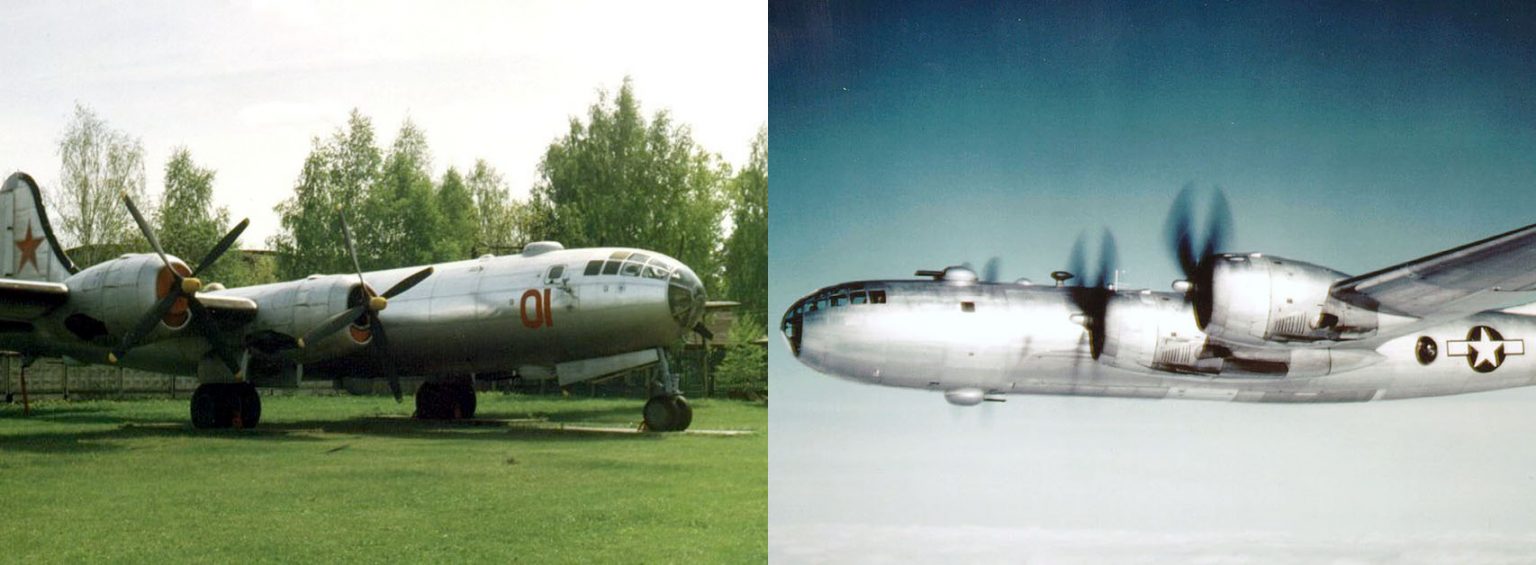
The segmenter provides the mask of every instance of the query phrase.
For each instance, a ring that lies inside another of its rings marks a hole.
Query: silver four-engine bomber
[[[794,303],[782,317],[781,332],[797,360],[821,372],[865,383],[940,391],[957,406],[1004,400],[1006,394],[1041,394],[1275,402],[1345,402],[1447,395],[1536,384],[1536,353],[1526,353],[1528,340],[1536,339],[1536,318],[1519,306],[1536,300],[1536,226],[1530,226],[1371,273],[1353,277],[1318,265],[1259,253],[1220,253],[1230,217],[1224,196],[1217,192],[1205,234],[1192,230],[1188,188],[1175,203],[1168,234],[1187,278],[1174,282],[1173,292],[1119,289],[1111,283],[1116,249],[1107,231],[1096,272],[1085,274],[1081,239],[1073,252],[1070,270],[1053,273],[1056,284],[1004,283],[964,267],[918,272],[919,280],[874,280],[839,284],[816,290]]]
[[[156,253],[128,255],[77,270],[54,238],[35,181],[17,172],[0,188],[0,219],[13,241],[0,247],[0,349],[22,353],[24,366],[39,357],[61,357],[70,362],[110,364],[175,374],[196,374],[201,384],[193,395],[191,415],[197,427],[251,427],[260,419],[260,398],[254,386],[296,386],[301,379],[352,376],[387,378],[398,400],[400,374],[429,376],[415,395],[418,418],[472,418],[476,400],[467,375],[557,380],[562,386],[658,364],[663,378],[642,413],[651,430],[672,431],[687,429],[693,416],[661,351],[688,331],[709,332],[700,324],[707,304],[704,286],[692,270],[675,259],[644,249],[614,248],[565,249],[556,242],[533,242],[516,255],[492,256],[424,267],[308,277],[301,280],[233,289],[204,284],[197,275],[230,247],[247,224],[241,222],[196,266],[164,254],[141,214],[127,197],[123,200]],[[356,253],[343,215],[341,234],[356,265]]]

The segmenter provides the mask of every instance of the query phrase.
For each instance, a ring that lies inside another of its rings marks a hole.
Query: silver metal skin
[[[687,265],[659,253],[633,248],[565,249],[557,242],[534,242],[518,254],[433,265],[431,276],[386,301],[378,316],[389,337],[388,353],[401,373],[424,376],[498,372],[575,382],[658,361],[656,349],[673,343],[703,318],[707,297],[701,281]],[[0,187],[0,225],[12,238],[0,248],[0,349],[19,352],[28,357],[54,357],[178,374],[195,374],[206,383],[241,379],[216,359],[206,332],[199,332],[185,301],[178,302],[147,335],[118,360],[112,353],[124,337],[170,290],[172,268],[184,276],[192,272],[180,258],[168,257],[170,268],[157,254],[129,254],[80,270],[71,263],[54,237],[36,181],[24,173],[14,173]],[[361,361],[377,351],[365,317],[339,331],[303,344],[301,337],[366,299],[357,274],[340,274],[227,290],[211,285],[195,292],[226,342],[242,349],[242,368],[254,357],[300,365],[309,376],[367,374]],[[423,269],[419,267],[364,273],[361,277],[376,295]],[[666,392],[676,394],[675,380],[667,375]]]
[[[389,301],[388,307],[379,314],[389,332],[390,349],[400,370],[408,374],[458,374],[517,370],[523,367],[553,367],[559,363],[656,348],[673,343],[702,318],[706,297],[701,281],[688,267],[665,255],[640,249],[620,248],[558,249],[525,253],[435,265],[435,273],[417,286]],[[335,275],[277,284],[233,289],[209,294],[246,297],[263,306],[246,333],[265,330],[299,332],[307,328],[302,318],[310,310],[317,320],[345,309],[357,279],[350,275]],[[307,363],[323,362],[327,351],[361,349],[366,342],[345,331],[316,344],[307,344],[302,359]],[[420,268],[414,267],[363,274],[368,286],[381,291]],[[585,275],[587,265],[594,261],[618,271]],[[348,292],[323,292],[340,283]],[[320,293],[304,292],[312,288],[323,289]]]
[[[521,254],[439,264],[430,278],[391,300],[379,316],[389,332],[391,354],[402,373],[418,375],[457,374],[519,371],[553,376],[556,364],[650,349],[671,344],[702,318],[706,297],[701,281],[688,267],[665,255],[640,249],[618,248],[563,249],[546,244]],[[62,282],[71,289],[69,302],[34,322],[36,333],[0,337],[0,348],[24,348],[44,356],[66,356],[81,360],[103,359],[112,344],[83,341],[64,327],[67,316],[85,312],[105,322],[110,335],[117,335],[156,300],[150,284],[161,267],[155,255],[133,254],[86,269]],[[267,332],[296,337],[329,317],[358,303],[356,275],[319,275],[296,281],[199,293],[202,298],[241,297],[258,305],[253,319],[233,331],[236,339]],[[122,366],[182,374],[194,373],[209,349],[205,339],[185,330],[186,322],[174,329],[163,322],[147,343],[119,361]],[[311,376],[347,371],[370,341],[363,324],[291,352]],[[382,291],[421,267],[364,273],[368,286]],[[587,263],[614,264],[612,273],[585,274]],[[105,292],[76,291],[97,286],[107,280]]]
[[[1536,353],[1524,354],[1525,343],[1536,336],[1536,317],[1491,311],[1416,329],[1411,333],[1367,340],[1315,339],[1267,342],[1248,332],[1238,341],[1217,340],[1198,329],[1184,293],[1119,290],[1109,304],[1106,323],[1108,342],[1099,360],[1091,357],[1083,316],[1065,288],[941,278],[937,280],[892,280],[852,282],[819,289],[796,302],[782,317],[781,332],[798,361],[820,372],[862,383],[940,391],[955,405],[975,405],[1010,393],[1151,398],[1181,398],[1257,402],[1345,402],[1446,395],[1536,385]],[[1229,321],[1237,311],[1255,321],[1270,310],[1270,296],[1227,295]],[[1313,289],[1316,281],[1284,282],[1302,293]],[[1420,356],[1420,342],[1432,341],[1433,356]],[[1500,336],[1483,338],[1480,327],[1495,328]],[[1336,277],[1328,270],[1322,299]],[[1472,341],[1501,339],[1502,348]],[[1251,268],[1233,275],[1259,277]],[[1256,288],[1256,280],[1232,288]],[[1292,273],[1322,272],[1303,268]]]

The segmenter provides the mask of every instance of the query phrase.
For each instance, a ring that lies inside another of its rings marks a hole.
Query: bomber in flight
[[[0,220],[12,242],[0,247],[0,350],[22,353],[24,366],[41,357],[198,376],[200,383],[191,400],[191,420],[199,428],[250,427],[258,423],[262,407],[255,386],[295,386],[304,378],[350,376],[386,378],[397,400],[401,399],[400,373],[430,377],[415,393],[417,417],[440,419],[473,417],[476,392],[461,375],[496,373],[572,384],[659,363],[663,377],[642,412],[647,428],[656,431],[681,431],[691,424],[692,412],[661,350],[690,330],[708,334],[701,321],[706,305],[705,288],[690,267],[660,253],[630,248],[565,249],[556,242],[529,243],[519,254],[384,271],[312,276],[299,280],[231,289],[205,284],[197,277],[231,247],[247,224],[241,221],[195,267],[164,253],[143,216],[125,195],[124,201],[155,253],[131,254],[78,270],[55,239],[35,180],[16,172],[0,188]],[[357,266],[350,232],[341,216],[345,242]]]
[[[864,383],[939,391],[956,406],[1003,400],[1008,393],[1300,403],[1367,401],[1468,393],[1536,384],[1536,352],[1527,352],[1527,339],[1536,339],[1536,317],[1510,307],[1536,302],[1536,224],[1369,273],[1350,275],[1310,263],[1259,253],[1221,253],[1231,216],[1224,196],[1217,192],[1204,231],[1194,228],[1190,188],[1175,201],[1168,223],[1170,240],[1186,278],[1173,283],[1173,292],[1116,288],[1111,280],[1116,256],[1113,238],[1106,232],[1096,271],[1085,275],[1082,239],[1072,254],[1070,271],[1054,272],[1055,285],[995,282],[996,276],[959,266],[916,273],[920,280],[872,280],[837,284],[814,291],[794,303],[782,317],[781,332],[797,360],[820,372]]]

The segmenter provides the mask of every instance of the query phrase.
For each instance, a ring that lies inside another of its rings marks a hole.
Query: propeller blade
[[[1102,236],[1099,261],[1098,282],[1097,286],[1101,287],[1114,283],[1114,275],[1118,260],[1117,248],[1115,238],[1108,228],[1105,228]]]
[[[1167,230],[1180,267],[1188,284],[1188,294],[1195,311],[1197,326],[1203,330],[1211,318],[1214,298],[1212,284],[1215,268],[1214,257],[1226,247],[1232,230],[1233,218],[1229,203],[1222,188],[1216,187],[1206,216],[1204,229],[1197,234],[1192,217],[1194,184],[1190,183],[1183,187],[1173,203],[1167,222]]]
[[[344,210],[338,207],[338,214],[346,246],[349,254],[359,278],[360,284],[363,284],[364,292],[369,293],[363,279],[362,271],[350,229]]]
[[[987,261],[984,268],[982,278],[983,282],[993,283],[997,282],[999,278],[1000,260],[998,257],[993,257]]]
[[[1088,278],[1084,272],[1085,260],[1084,256],[1085,252],[1085,234],[1080,233],[1071,250],[1068,265],[1068,272],[1074,276],[1077,282],[1075,286],[1081,286]]]
[[[188,304],[192,314],[193,321],[204,336],[210,343],[213,353],[221,359],[232,374],[240,375],[240,361],[234,354],[230,345],[226,342],[222,333],[214,322],[207,309],[194,297],[189,297]]]
[[[432,275],[435,272],[433,267],[429,266],[405,278],[384,292],[382,296],[386,298],[392,298],[410,289]]]
[[[120,359],[132,348],[148,335],[163,318],[179,296],[179,287],[173,285],[166,295],[149,310],[129,332],[125,334],[119,347],[113,354]]]
[[[170,269],[178,284],[179,284],[181,276],[171,268],[171,264],[151,228],[148,223],[133,202],[130,196],[126,192],[122,194],[122,198],[131,215],[148,242],[161,259],[167,269]]]
[[[342,329],[351,323],[364,313],[367,307],[366,300],[362,304],[341,312],[329,318],[309,331],[301,338],[303,343],[307,344],[316,343]]]
[[[372,342],[375,354],[379,359],[380,366],[386,374],[391,392],[398,403],[403,401],[403,395],[397,368],[388,350],[388,339],[387,334],[382,323],[376,315],[369,315],[370,327],[373,337]]]
[[[220,258],[238,239],[243,232],[249,225],[249,219],[244,219],[239,223],[221,240],[210,250],[198,264],[191,276],[195,278]]]
[[[714,336],[711,330],[708,329],[702,321],[700,321],[693,326],[692,330],[706,340],[712,340]]]
[[[1233,221],[1230,207],[1222,189],[1217,186],[1207,221],[1209,225],[1202,252],[1201,261],[1206,260],[1226,248],[1230,226]]]
[[[1170,245],[1175,251],[1178,263],[1186,279],[1192,278],[1198,267],[1199,258],[1196,256],[1193,229],[1193,202],[1194,182],[1189,182],[1182,188],[1172,204],[1165,227]]]
[[[1100,253],[1099,280],[1090,298],[1090,353],[1092,358],[1096,360],[1100,357],[1107,341],[1107,310],[1109,302],[1114,297],[1114,289],[1108,285],[1113,284],[1113,279],[1118,260],[1117,244],[1113,235],[1106,227],[1102,236]]]

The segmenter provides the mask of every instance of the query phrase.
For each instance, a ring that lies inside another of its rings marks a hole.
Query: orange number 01
[[[521,320],[524,326],[534,330],[546,326],[553,326],[551,306],[551,290],[547,288],[541,292],[537,289],[530,289],[524,292],[520,300],[521,314]],[[530,312],[530,299],[532,303],[532,309]]]

